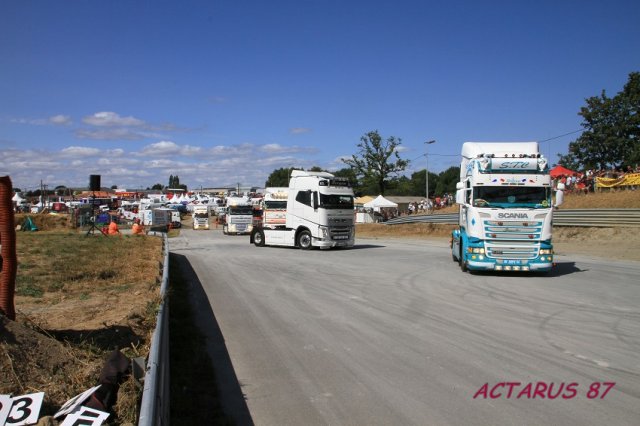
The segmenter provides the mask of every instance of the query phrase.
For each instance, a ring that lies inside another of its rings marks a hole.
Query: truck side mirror
[[[464,204],[465,200],[465,191],[463,187],[462,189],[458,189],[456,192],[456,203],[459,204]]]
[[[464,183],[462,182],[457,182],[456,185],[456,190],[464,189]]]

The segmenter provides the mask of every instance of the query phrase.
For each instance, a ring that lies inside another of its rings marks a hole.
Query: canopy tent
[[[576,174],[576,172],[568,169],[560,165],[558,165],[551,169],[550,173],[551,177],[555,178],[562,175],[569,176]]]
[[[26,201],[25,199],[21,197],[20,193],[16,192],[14,196],[12,197],[12,201],[19,205]]]
[[[371,201],[364,204],[365,209],[366,208],[377,208],[396,207],[399,205],[395,203],[389,200],[388,200],[381,195],[378,196],[378,197]]]
[[[357,206],[361,206],[373,200],[374,200],[374,198],[370,196],[361,196],[363,197],[358,197],[354,200],[354,204]]]

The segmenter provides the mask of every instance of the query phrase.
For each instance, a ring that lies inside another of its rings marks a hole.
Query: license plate
[[[512,265],[520,265],[520,260],[516,260],[518,259],[514,260],[503,260],[503,264]]]

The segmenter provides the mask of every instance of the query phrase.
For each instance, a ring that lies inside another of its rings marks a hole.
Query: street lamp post
[[[428,150],[427,152],[428,145],[432,144],[436,142],[435,140],[424,141],[425,145],[425,149],[426,167],[425,171],[426,183],[426,195],[427,209],[427,213],[429,213],[429,187],[428,166]]]

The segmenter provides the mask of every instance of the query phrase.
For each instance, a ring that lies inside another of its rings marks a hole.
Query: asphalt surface
[[[219,230],[199,231],[183,229],[179,237],[170,239],[170,250],[188,260],[203,291],[199,301],[213,324],[223,336],[210,344],[216,360],[227,354],[232,366],[220,375],[222,381],[235,382],[236,396],[230,384],[225,406],[240,424],[284,425],[639,425],[640,417],[640,263],[599,260],[568,256],[557,256],[558,267],[549,275],[477,274],[462,273],[443,242],[357,239],[354,249],[325,251],[267,247],[259,248],[249,244],[249,236],[223,236]]]

